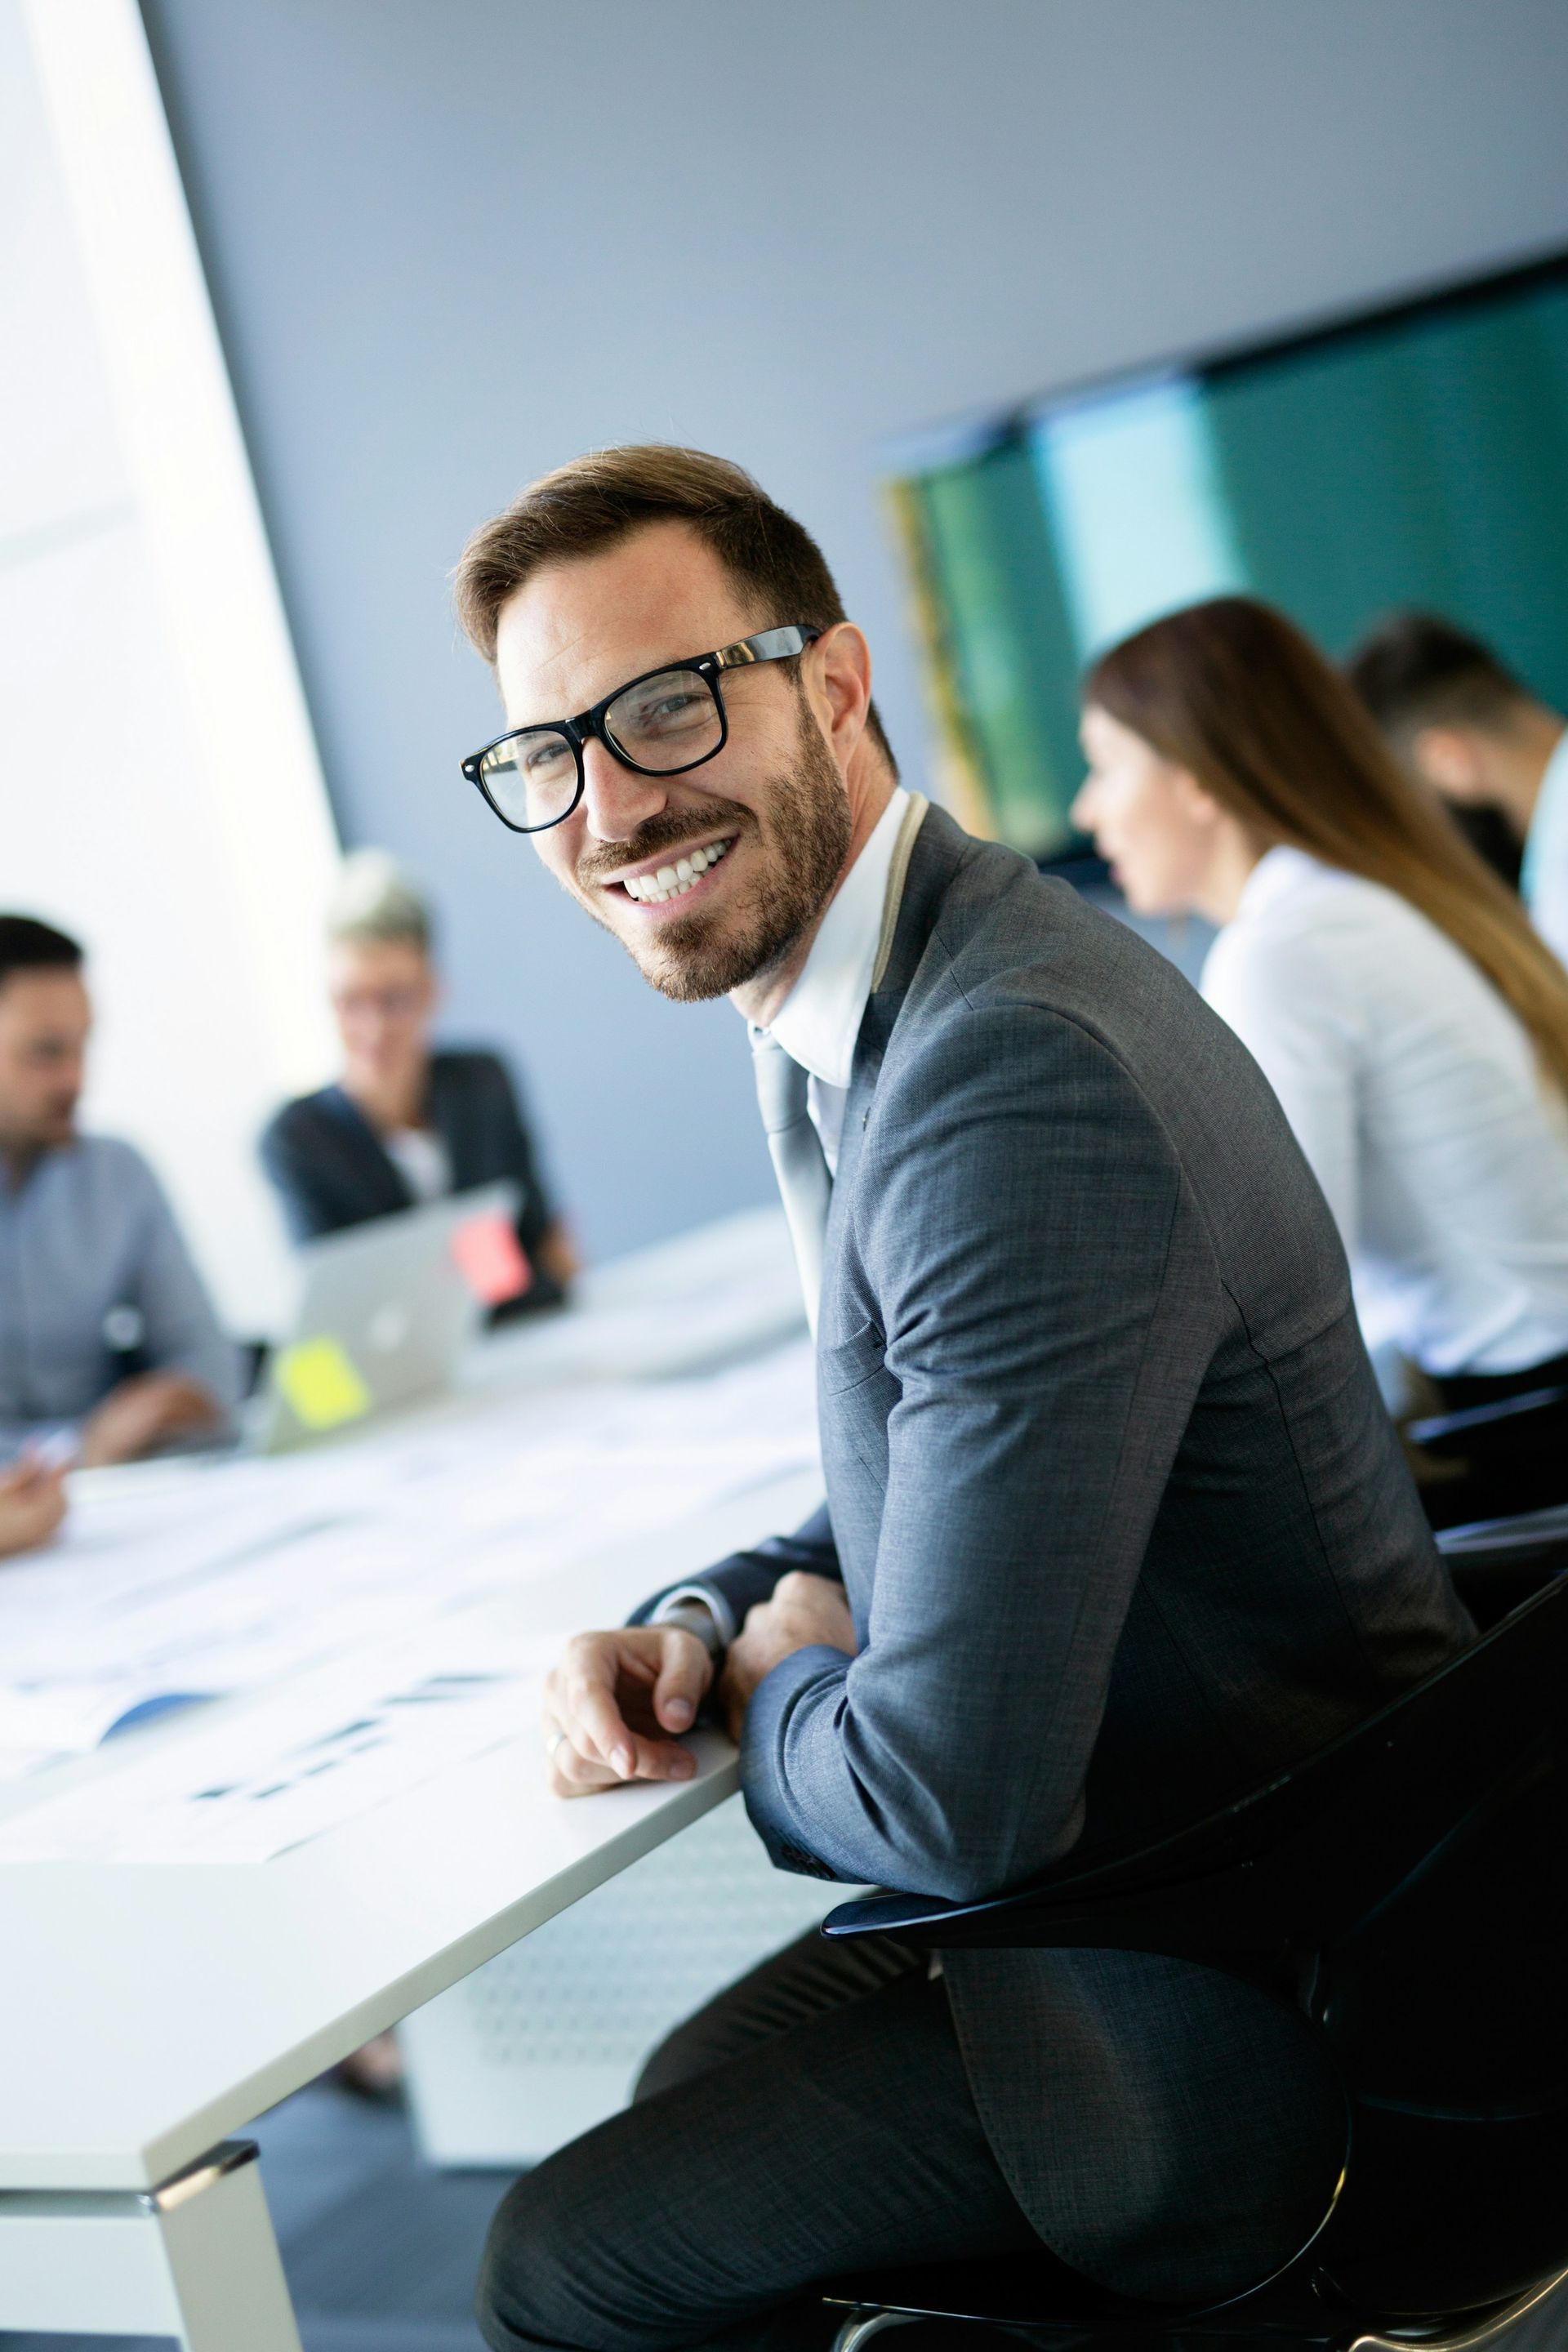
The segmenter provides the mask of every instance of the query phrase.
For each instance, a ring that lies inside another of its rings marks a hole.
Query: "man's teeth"
[[[716,865],[732,845],[732,837],[681,856],[672,866],[660,866],[655,873],[626,877],[623,886],[629,896],[645,904],[659,904],[686,894],[712,866]]]

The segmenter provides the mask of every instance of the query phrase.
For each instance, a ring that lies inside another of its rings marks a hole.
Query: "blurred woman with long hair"
[[[1368,1340],[1393,1342],[1435,1387],[1439,1410],[1453,1413],[1561,1387],[1557,1406],[1483,1417],[1465,1440],[1467,1468],[1423,1489],[1438,1523],[1521,1509],[1568,1494],[1568,975],[1531,929],[1517,902],[1436,806],[1405,778],[1351,690],[1299,629],[1259,601],[1225,596],[1160,618],[1101,656],[1084,681],[1082,738],[1089,772],[1074,807],[1136,911],[1201,914],[1219,930],[1204,969],[1202,991],[1262,1066],[1323,1189],[1345,1242]]]

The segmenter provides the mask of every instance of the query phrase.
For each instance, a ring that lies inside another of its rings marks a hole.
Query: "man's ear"
[[[846,766],[864,731],[871,697],[871,659],[869,646],[860,628],[848,622],[834,625],[805,654],[804,667],[807,693],[840,767]]]
[[[1411,755],[1418,773],[1433,789],[1457,800],[1471,803],[1484,797],[1485,766],[1481,747],[1470,730],[1451,726],[1428,726],[1418,730],[1412,740]]]

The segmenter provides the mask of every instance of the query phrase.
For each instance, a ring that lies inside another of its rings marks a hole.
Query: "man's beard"
[[[732,831],[737,842],[761,835],[761,852],[746,903],[694,910],[662,923],[639,944],[622,940],[647,981],[678,1003],[718,998],[778,968],[821,913],[840,877],[852,839],[852,822],[843,779],[811,717],[803,708],[796,758],[791,767],[772,780],[763,809],[765,832],[755,812],[739,803],[715,799],[702,803],[700,832],[709,836]],[[578,864],[578,887],[596,918],[614,930],[602,910],[603,889],[594,878],[595,866],[622,870],[696,839],[693,812],[670,812],[652,819],[630,839]]]

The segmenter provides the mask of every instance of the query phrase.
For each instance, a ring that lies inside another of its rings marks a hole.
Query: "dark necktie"
[[[808,1321],[815,1336],[823,1264],[825,1237],[833,1181],[808,1107],[808,1075],[766,1031],[752,1035],[753,1062],[759,1102],[805,1301]]]

